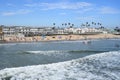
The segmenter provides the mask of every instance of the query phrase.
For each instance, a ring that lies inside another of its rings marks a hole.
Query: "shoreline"
[[[27,44],[31,43],[35,43],[44,42],[42,43],[51,42],[56,42],[69,41],[80,41],[84,42],[86,40],[53,40],[55,41],[51,40],[53,41],[42,41],[34,42],[36,41],[32,42],[6,42],[0,43],[1,44],[13,44],[11,43],[15,44],[13,43],[18,44],[26,44],[29,43]],[[90,42],[89,41],[98,40],[107,40],[116,39],[114,40],[120,39],[120,38],[110,38],[106,39],[90,39],[89,38],[88,42],[84,43],[86,44]]]
[[[98,39],[96,40],[107,39],[120,39],[120,35],[106,34],[97,34],[95,35],[59,35],[45,36],[41,36],[27,37],[17,37],[15,36],[11,37],[7,37],[3,38],[6,40],[4,42],[0,42],[1,43],[24,43],[39,42],[47,42],[62,41],[71,41],[86,40],[91,40]]]

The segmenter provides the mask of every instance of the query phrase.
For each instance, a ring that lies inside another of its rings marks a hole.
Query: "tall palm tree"
[[[65,26],[67,26],[67,23],[65,23]]]
[[[88,22],[86,22],[86,27],[88,27]]]
[[[102,25],[101,22],[100,24],[99,22],[98,25],[101,29]]]
[[[57,24],[53,23],[54,26]]]
[[[100,27],[102,27],[102,24],[100,22]]]
[[[72,24],[72,28],[74,25],[75,24]]]
[[[52,30],[55,30],[55,27],[56,23],[53,23],[54,27],[53,25]]]
[[[93,24],[96,26],[96,23]]]
[[[68,23],[68,27],[71,27],[71,23]]]
[[[96,23],[93,24],[96,25]]]
[[[64,26],[63,22],[62,24],[62,28]]]
[[[92,24],[92,28],[94,24],[94,23],[93,21]]]
[[[97,27],[99,28],[99,23],[100,25],[99,21],[97,24],[98,26]]]
[[[70,28],[73,28],[74,24],[71,24]]]
[[[97,24],[99,25],[101,23],[98,22]]]
[[[89,27],[90,27],[90,24],[86,25]]]
[[[85,23],[88,24],[88,22]]]
[[[68,23],[69,27],[71,23]]]

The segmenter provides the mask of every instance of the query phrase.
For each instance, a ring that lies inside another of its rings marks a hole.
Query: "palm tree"
[[[65,23],[65,26],[67,26],[67,23]]]
[[[54,26],[57,24],[53,23]]]
[[[97,24],[99,25],[101,23],[98,22]]]
[[[96,23],[93,24],[96,26]]]
[[[99,25],[101,29],[102,25],[101,23],[100,23],[98,23],[98,27]]]
[[[89,27],[90,27],[90,24],[86,25]]]
[[[63,26],[64,26],[63,22],[62,25]]]
[[[94,23],[93,21],[92,24],[92,28],[94,24]]]
[[[103,24],[99,23],[100,27],[102,27],[102,25]]]
[[[93,24],[96,25],[96,23]]]
[[[102,29],[105,29],[105,27],[101,26]]]
[[[54,27],[53,25],[52,30],[55,30],[55,25],[57,24],[53,23]]]
[[[55,27],[52,27],[53,30],[55,30]]]
[[[86,22],[86,27],[88,27],[88,22]]]
[[[74,24],[73,24],[69,27],[72,28],[73,28]]]
[[[85,23],[88,24],[88,22]]]
[[[98,26],[97,27],[99,28],[99,23],[100,25],[99,21],[97,24]]]
[[[71,25],[71,23],[68,23],[69,28]]]
[[[68,23],[69,27],[71,23]]]
[[[74,25],[75,24],[72,24],[72,28]]]

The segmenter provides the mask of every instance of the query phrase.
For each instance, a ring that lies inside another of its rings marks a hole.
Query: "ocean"
[[[8,43],[0,44],[0,80],[4,79],[7,80],[120,80],[120,39],[102,39],[104,40],[99,40],[83,41],[85,40],[79,41],[58,41],[42,42],[22,43]]]

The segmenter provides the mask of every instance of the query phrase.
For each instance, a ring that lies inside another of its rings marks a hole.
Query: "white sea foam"
[[[62,53],[63,51],[52,50],[50,51],[27,51],[25,52],[36,54],[47,54],[58,53]]]
[[[2,79],[19,80],[120,80],[120,59],[119,61],[120,55],[120,51],[115,51],[113,52],[109,52],[97,54],[93,55],[78,59],[64,62],[50,64],[44,65],[31,66],[15,68],[8,68],[1,70],[0,71],[0,79],[2,80]]]
[[[27,53],[34,54],[40,54],[49,56],[62,57],[63,56],[64,57],[69,56],[69,52],[68,54],[67,51],[59,51],[55,50],[51,50],[49,51],[26,51]]]

